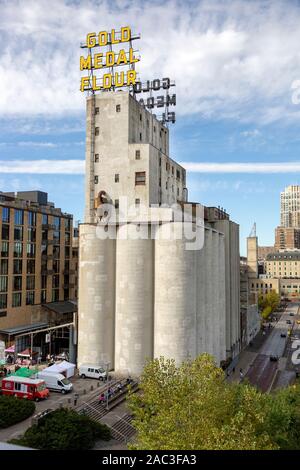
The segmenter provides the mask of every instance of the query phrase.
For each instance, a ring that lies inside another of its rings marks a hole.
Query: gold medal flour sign
[[[126,26],[121,28],[117,33],[113,28],[110,32],[104,31],[88,33],[86,37],[86,43],[80,46],[88,50],[88,54],[80,56],[80,71],[87,71],[87,75],[82,77],[80,89],[82,92],[87,91],[93,91],[108,90],[123,87],[133,87],[137,81],[137,77],[134,65],[140,60],[135,55],[132,45],[132,41],[140,36],[133,36],[130,27]],[[125,67],[125,70],[116,71],[114,67]],[[104,70],[102,75],[97,77],[96,72]],[[123,44],[128,46],[124,48]]]

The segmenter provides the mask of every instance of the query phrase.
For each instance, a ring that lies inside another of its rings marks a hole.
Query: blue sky
[[[299,183],[300,97],[300,6],[298,1],[184,1],[76,1],[52,0],[50,9],[47,0],[17,0],[13,2],[0,0],[0,37],[2,46],[0,56],[0,191],[39,189],[49,192],[49,199],[65,211],[73,213],[75,220],[83,220],[84,198],[84,183],[83,168],[85,132],[85,99],[79,90],[80,73],[79,69],[80,43],[88,32],[129,25],[143,36],[138,45],[142,57],[138,69],[143,80],[169,76],[176,81],[177,105],[177,123],[171,127],[171,156],[185,165],[188,171],[189,199],[208,205],[219,205],[227,209],[233,220],[240,224],[241,238],[241,252],[245,255],[245,238],[256,220],[260,245],[274,243],[274,229],[279,222],[279,193],[286,185]]]

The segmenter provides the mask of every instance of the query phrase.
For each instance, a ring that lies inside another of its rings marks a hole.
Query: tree
[[[34,425],[27,429],[23,437],[19,439],[14,439],[11,443],[22,445],[33,448],[48,450],[84,450],[92,448],[94,446],[96,438],[106,440],[110,440],[110,430],[106,425],[96,422],[86,416],[81,415],[72,410],[65,408],[56,410],[41,418],[37,425]]]
[[[263,309],[262,313],[262,317],[264,320],[268,320],[266,319],[271,315],[272,311],[272,310],[271,306],[267,306]]]
[[[141,378],[140,388],[141,394],[129,394],[129,406],[134,416],[133,424],[137,431],[137,442],[131,447],[135,449],[160,450],[174,449],[178,450],[213,449],[275,449],[279,446],[273,441],[267,431],[267,418],[265,414],[267,399],[268,397],[249,385],[231,384],[225,381],[224,372],[219,368],[208,354],[204,354],[192,361],[187,361],[177,368],[174,361],[162,358],[153,360],[146,365]]]
[[[4,396],[0,396],[0,429],[10,426],[24,420],[33,414],[35,410],[35,403],[31,401],[18,398],[11,396],[2,395]]]

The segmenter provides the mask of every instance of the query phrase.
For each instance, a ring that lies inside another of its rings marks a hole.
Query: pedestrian
[[[233,373],[235,373],[235,367],[233,367],[232,370]]]
[[[244,376],[243,370],[241,368],[240,370],[240,379],[243,380]]]

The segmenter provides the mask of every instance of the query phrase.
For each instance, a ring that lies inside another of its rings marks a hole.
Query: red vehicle
[[[47,389],[44,381],[40,379],[34,379],[15,376],[10,376],[12,377],[7,377],[2,380],[2,391],[1,389],[3,395],[11,395],[16,397],[23,398],[31,400],[39,401],[43,399],[47,399],[49,395],[49,390]]]

